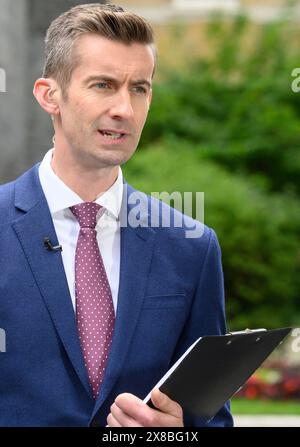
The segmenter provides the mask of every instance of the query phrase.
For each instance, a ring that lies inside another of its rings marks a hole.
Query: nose
[[[112,118],[119,119],[128,120],[132,119],[134,114],[131,100],[130,93],[127,91],[123,90],[116,93],[114,96],[113,102],[110,108],[110,114]]]

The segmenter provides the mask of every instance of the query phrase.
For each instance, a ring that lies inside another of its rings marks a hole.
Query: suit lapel
[[[155,231],[147,226],[148,218],[148,202],[145,195],[136,192],[144,203],[143,210],[140,220],[141,226],[134,228],[128,224],[128,215],[133,207],[128,204],[126,191],[128,191],[128,195],[135,191],[127,185],[124,186],[125,196],[123,200],[121,215],[121,250],[120,279],[116,320],[111,349],[106,369],[103,383],[93,413],[91,420],[96,414],[112,389],[117,379],[121,374],[136,328],[142,308],[145,295],[153,251],[155,236]]]
[[[19,240],[41,294],[58,334],[79,378],[87,392],[91,397],[91,392],[78,337],[75,317],[62,260],[61,253],[48,251],[44,246],[44,238],[48,236],[54,245],[58,244],[57,238],[49,209],[38,178],[38,166],[35,166],[32,170],[22,176],[16,183],[15,196],[15,207],[26,213],[15,219],[12,225]]]
[[[73,308],[60,252],[52,252],[45,249],[43,239],[48,236],[54,245],[58,244],[57,238],[48,205],[39,182],[38,171],[38,164],[16,181],[15,194],[15,205],[17,210],[15,219],[12,224],[27,259],[36,282],[54,325],[73,366],[82,384],[92,399],[91,391],[80,345]],[[121,214],[121,247],[120,280],[116,320],[111,349],[101,390],[93,411],[92,419],[108,396],[121,373],[131,344],[142,308],[153,251],[155,236],[155,231],[148,226],[148,202],[146,196],[125,185]],[[128,204],[127,194],[137,193],[144,204],[140,219],[140,225],[136,228],[128,224],[128,215],[134,206]]]

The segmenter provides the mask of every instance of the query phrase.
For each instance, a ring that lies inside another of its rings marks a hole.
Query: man
[[[43,161],[15,181],[0,188],[1,234],[0,326],[6,331],[6,353],[1,355],[0,372],[0,425],[5,426],[166,426],[195,426],[204,424],[158,390],[152,391],[152,401],[156,409],[148,407],[142,400],[166,371],[199,336],[224,333],[225,327],[222,272],[218,242],[213,231],[205,226],[203,236],[194,239],[186,238],[184,229],[171,224],[169,228],[150,227],[148,210],[152,199],[133,190],[123,179],[120,166],[130,159],[136,149],[150,107],[156,56],[151,27],[145,20],[118,7],[94,4],[75,7],[55,20],[48,30],[46,42],[46,61],[43,78],[36,80],[34,94],[41,107],[52,117],[55,133],[55,148],[47,153]],[[133,207],[130,198],[136,194],[143,205],[139,225],[133,225],[129,217]],[[209,425],[231,425],[232,421],[228,407],[224,407]],[[174,218],[182,215],[162,204],[159,211],[168,210]]]

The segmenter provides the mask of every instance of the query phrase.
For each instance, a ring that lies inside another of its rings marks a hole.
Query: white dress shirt
[[[39,177],[50,211],[59,243],[62,247],[62,258],[70,293],[74,310],[76,310],[75,283],[75,251],[80,228],[78,221],[69,208],[84,201],[61,180],[54,172],[51,166],[51,160],[54,149],[50,149],[46,154],[39,168]],[[120,266],[120,229],[119,216],[121,207],[123,191],[123,177],[121,168],[119,168],[119,172],[117,180],[104,194],[97,198],[95,202],[107,209],[104,214],[96,223],[97,239],[110,286],[112,295],[115,312],[116,314],[119,284]]]

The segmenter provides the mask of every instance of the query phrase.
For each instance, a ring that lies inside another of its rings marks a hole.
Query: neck
[[[118,176],[119,168],[118,166],[106,167],[99,169],[87,169],[84,167],[79,165],[73,160],[66,160],[58,154],[55,149],[51,162],[51,166],[56,175],[73,191],[85,202],[90,202],[94,201],[114,184]]]

